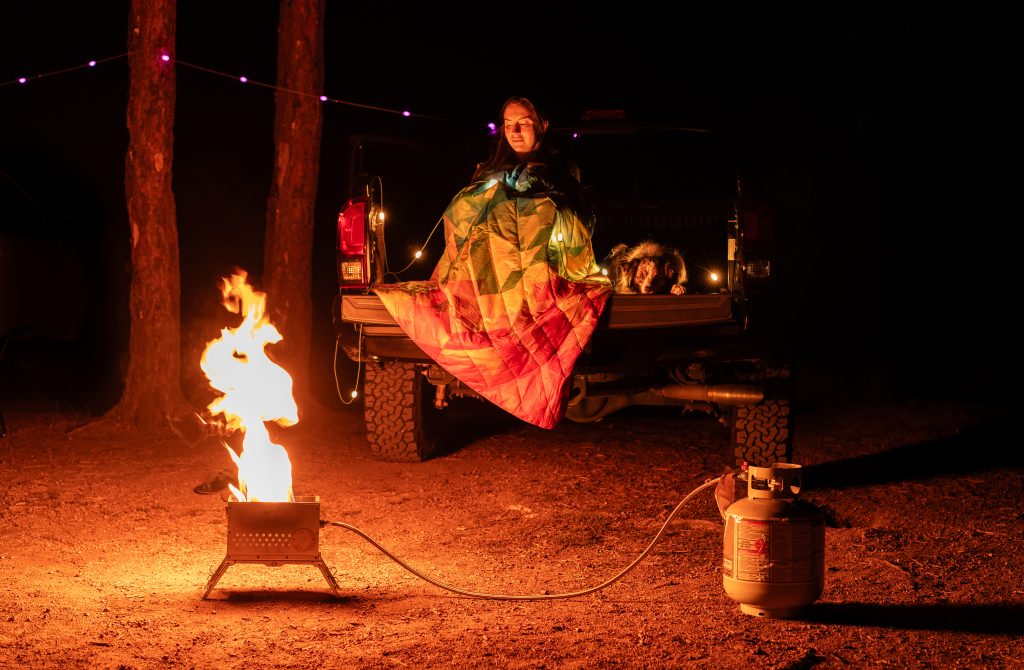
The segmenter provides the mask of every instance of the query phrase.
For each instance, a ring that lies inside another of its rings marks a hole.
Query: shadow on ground
[[[503,434],[528,424],[489,403],[471,399],[457,398],[452,400],[440,419],[441,423],[438,434],[436,457],[454,454],[473,443],[495,435]]]
[[[808,489],[839,489],[869,485],[929,478],[944,475],[989,471],[999,468],[1024,464],[1024,452],[1018,446],[1018,428],[1007,417],[987,421],[965,428],[952,435],[938,439],[899,447],[883,452],[804,467],[804,478]]]
[[[1018,635],[1024,634],[1024,605],[1015,603],[987,605],[959,605],[939,604],[917,605],[888,605],[865,603],[820,603],[809,606],[799,619],[807,622],[900,629]]]

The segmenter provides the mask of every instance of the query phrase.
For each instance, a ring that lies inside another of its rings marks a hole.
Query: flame
[[[239,328],[222,328],[221,337],[208,343],[201,357],[200,366],[213,388],[224,394],[207,405],[212,415],[223,414],[229,430],[242,430],[244,434],[241,454],[237,454],[225,444],[238,469],[238,487],[230,486],[231,492],[238,501],[294,502],[291,473],[291,464],[285,449],[271,441],[265,422],[274,421],[283,426],[291,426],[298,422],[297,408],[292,392],[292,380],[289,374],[266,356],[265,347],[284,339],[265,314],[266,295],[253,289],[246,281],[247,272],[237,269],[230,279],[223,279],[222,290],[225,307],[231,312],[245,316]]]

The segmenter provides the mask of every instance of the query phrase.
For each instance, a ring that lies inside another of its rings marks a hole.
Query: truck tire
[[[440,411],[433,408],[431,400],[432,387],[419,372],[415,364],[393,361],[367,363],[365,370],[364,395],[364,416],[370,449],[374,456],[383,460],[407,462],[418,462],[426,460],[432,456],[435,450]]]
[[[731,443],[733,447],[735,464],[739,466],[745,462],[755,467],[766,467],[778,462],[790,462],[792,455],[792,440],[791,409],[789,399],[767,399],[755,405],[733,407],[731,422]]]

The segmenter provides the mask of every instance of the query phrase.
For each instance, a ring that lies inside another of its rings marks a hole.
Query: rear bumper
[[[364,356],[398,360],[431,363],[432,359],[413,342],[396,323],[377,296],[363,294],[335,295],[332,307],[332,320],[336,337],[340,339],[346,353],[352,360],[358,360],[360,347]]]

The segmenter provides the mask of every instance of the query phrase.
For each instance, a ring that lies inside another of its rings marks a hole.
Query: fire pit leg
[[[229,558],[224,558],[209,580],[206,590],[201,598],[205,600],[226,571],[233,563]]]
[[[336,597],[340,595],[339,592],[340,587],[334,576],[327,565],[322,559],[318,559],[315,563],[323,574]]]
[[[319,557],[312,560],[278,561],[255,560],[251,561],[245,560],[236,560],[229,558],[225,558],[211,576],[204,593],[201,599],[206,600],[213,589],[225,573],[228,568],[236,563],[248,563],[278,566],[285,564],[298,564],[307,565],[312,564],[319,568],[329,585],[335,597],[340,597],[340,586],[327,564]]]

